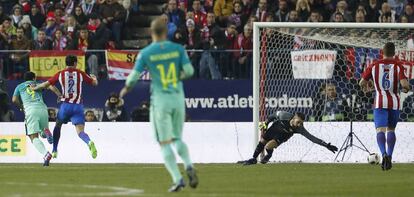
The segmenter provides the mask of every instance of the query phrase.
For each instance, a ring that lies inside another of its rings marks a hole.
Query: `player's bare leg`
[[[85,131],[84,133],[84,126],[83,124],[79,124],[75,126],[79,137],[87,144],[91,153],[92,158],[94,158],[94,160],[97,156],[97,150],[93,141],[91,141],[88,135]]]
[[[274,149],[278,147],[278,145],[276,141],[277,140],[271,140],[266,143],[265,148],[267,154],[264,156],[260,162],[260,163],[264,164],[268,163],[271,157],[272,157],[273,151]]]
[[[49,166],[50,161],[52,157],[52,156],[46,149],[43,143],[39,138],[39,135],[36,133],[34,134],[29,135],[29,137],[32,143],[38,151],[40,154],[44,155],[44,162],[43,166]]]

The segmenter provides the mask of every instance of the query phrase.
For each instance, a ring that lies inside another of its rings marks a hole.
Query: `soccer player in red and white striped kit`
[[[399,119],[400,100],[399,89],[399,83],[402,87],[402,91],[406,93],[410,90],[410,85],[404,73],[404,69],[399,60],[395,58],[395,43],[389,42],[383,46],[383,59],[374,61],[363,73],[360,85],[365,92],[375,89],[374,110],[374,121],[377,133],[377,142],[383,158],[381,166],[383,170],[390,170],[392,167],[392,156],[396,140],[395,129]]]

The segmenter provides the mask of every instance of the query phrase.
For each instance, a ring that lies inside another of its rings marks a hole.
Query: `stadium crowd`
[[[343,0],[165,0],[162,10],[164,19],[168,25],[170,40],[182,44],[189,50],[195,49],[199,51],[189,51],[189,55],[196,69],[196,78],[209,79],[229,79],[250,78],[252,63],[252,22],[259,21],[304,22],[414,22],[413,0],[351,0],[347,1]],[[0,0],[0,50],[23,50],[22,52],[7,53],[3,51],[0,54],[0,78],[17,79],[21,78],[23,72],[29,69],[28,50],[61,50],[126,49],[123,45],[122,32],[132,17],[139,17],[142,3],[151,4],[151,1],[139,0]],[[87,71],[92,74],[106,71],[99,65],[104,63],[105,56],[98,53],[89,53],[87,57]]]

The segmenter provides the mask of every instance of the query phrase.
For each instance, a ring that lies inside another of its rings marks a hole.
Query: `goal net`
[[[305,127],[314,135],[341,148],[351,130],[355,133],[362,143],[353,136],[353,146],[343,151],[338,160],[352,162],[366,162],[368,152],[361,150],[356,146],[367,148],[369,152],[378,153],[373,122],[373,108],[374,92],[364,93],[358,83],[365,68],[374,60],[382,58],[382,47],[387,42],[394,42],[397,50],[396,58],[401,60],[405,69],[406,76],[413,79],[414,51],[412,36],[413,25],[407,24],[383,24],[333,23],[254,23],[254,68],[253,87],[254,107],[253,112],[254,128],[258,131],[258,123],[265,120],[271,114],[279,110],[304,113],[306,117]],[[274,154],[273,161],[333,162],[336,155],[324,148],[312,143],[299,135],[295,135],[292,139],[278,148]],[[414,115],[413,92],[407,94],[401,93],[401,122],[397,127],[397,143],[395,150],[394,159],[398,162],[410,162],[414,160],[414,146],[410,144],[414,139],[410,131],[414,129]]]

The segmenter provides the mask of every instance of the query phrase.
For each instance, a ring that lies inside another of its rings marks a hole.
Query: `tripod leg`
[[[360,149],[365,151],[369,153],[370,153],[370,152],[358,137],[355,133],[353,133],[353,137],[354,135],[355,137],[360,144],[360,146],[361,144],[363,148],[356,146],[356,147],[360,148]]]
[[[343,143],[337,154],[335,158],[335,161],[337,161],[337,159],[341,153],[342,151],[343,155],[342,160],[343,162],[344,154],[345,154],[347,149],[349,145],[350,139],[350,137],[349,134]]]

